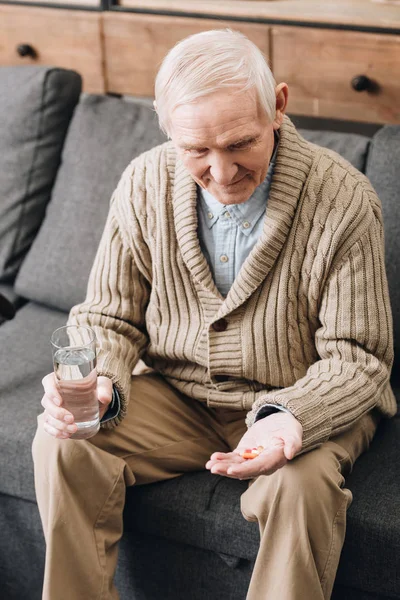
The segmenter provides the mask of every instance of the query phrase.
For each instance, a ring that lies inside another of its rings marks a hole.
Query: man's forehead
[[[175,140],[180,144],[202,144],[211,139],[218,144],[234,143],[247,136],[251,137],[259,134],[262,117],[253,96],[246,94],[229,94],[225,92],[207,96],[192,103],[183,104],[176,106],[171,115],[170,120]]]
[[[215,121],[211,123],[198,120],[178,120],[172,121],[173,140],[180,146],[185,147],[203,147],[211,144],[217,147],[224,147],[256,138],[261,135],[263,128],[262,124],[256,119],[246,119],[243,118],[235,120],[228,120],[224,119],[219,123]]]

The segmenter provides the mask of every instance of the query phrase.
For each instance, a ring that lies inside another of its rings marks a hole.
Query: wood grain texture
[[[365,122],[388,123],[400,123],[400,39],[396,36],[367,33],[277,26],[272,29],[272,67],[277,82],[285,81],[289,86],[289,113],[320,117],[326,117]],[[365,75],[376,83],[378,89],[374,92],[357,92],[352,89],[351,80],[358,75]]]
[[[103,70],[103,55],[101,39],[101,13],[68,10],[10,5],[0,5],[0,65],[20,65],[29,64],[46,65],[74,69],[82,75],[84,91],[92,93],[103,93],[105,89]],[[35,50],[37,54],[36,58],[25,57],[21,59],[16,50],[17,46],[22,43],[31,45]]]
[[[314,0],[218,0],[134,0],[135,7],[180,9],[190,10],[191,5],[199,12],[242,17],[244,21],[235,21],[133,13],[128,11],[112,12],[96,12],[0,4],[0,65],[43,64],[75,69],[83,75],[85,92],[98,93],[109,92],[142,96],[153,96],[154,79],[163,57],[174,44],[188,35],[208,29],[230,27],[241,31],[257,44],[270,61],[276,80],[288,82],[290,88],[289,113],[377,123],[400,123],[400,35],[314,28],[246,22],[246,18],[265,17],[306,21],[310,23],[325,21],[369,25],[379,27],[400,26],[400,8],[393,5],[361,0],[318,3]],[[355,75],[366,75],[377,83],[378,93],[356,92],[349,85]],[[37,52],[37,58],[21,58],[15,50],[20,43],[31,44]],[[70,0],[81,4],[86,0]]]
[[[107,91],[115,93],[130,94],[141,96],[153,96],[155,77],[162,60],[168,51],[180,40],[188,36],[205,30],[229,27],[242,32],[250,38],[269,59],[269,27],[265,25],[208,19],[197,19],[152,15],[145,15],[121,13],[103,13],[106,66]]]
[[[50,6],[56,6],[62,4],[68,4],[66,5],[79,8],[96,7],[100,7],[100,0],[21,0],[25,3],[27,2],[34,5],[39,1]]]
[[[233,16],[244,18],[277,19],[286,21],[335,24],[340,25],[377,27],[395,29],[400,29],[400,7],[392,2],[378,3],[367,0],[273,0],[146,0],[119,0],[120,5],[127,8],[142,9],[163,10],[210,15]]]

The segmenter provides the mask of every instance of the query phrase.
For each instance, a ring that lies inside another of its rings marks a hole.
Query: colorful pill
[[[253,459],[260,455],[264,448],[263,446],[259,446],[254,448],[246,449],[244,450],[241,455],[244,459]]]

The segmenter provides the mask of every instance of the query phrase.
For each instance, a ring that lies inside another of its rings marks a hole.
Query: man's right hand
[[[45,392],[41,401],[44,411],[44,429],[48,434],[60,439],[69,439],[77,430],[76,422],[75,424],[73,414],[62,406],[62,398],[56,384],[55,373],[50,373],[43,378],[42,383]],[[102,376],[98,376],[97,381],[97,395],[99,403],[99,412],[100,420],[105,413],[112,399],[112,382],[109,378]]]

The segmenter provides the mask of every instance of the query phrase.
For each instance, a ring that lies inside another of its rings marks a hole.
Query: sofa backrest
[[[333,150],[339,154],[352,164],[356,168],[364,174],[371,138],[363,135],[356,134],[327,131],[304,130],[300,129],[299,131],[304,138],[313,143]]]
[[[400,126],[385,126],[376,133],[372,139],[366,166],[366,174],[374,187],[382,203],[385,231],[386,265],[393,317],[394,331],[395,362],[393,372],[395,378],[400,384],[400,252]]]
[[[70,119],[81,94],[81,78],[76,72],[55,68],[28,66],[0,67],[0,284],[12,284],[20,266],[42,222],[60,162],[61,153]]]
[[[63,150],[62,159],[44,222],[20,270],[15,287],[17,292],[28,299],[45,304],[66,312],[85,297],[87,281],[108,212],[110,197],[124,169],[134,157],[165,140],[152,109],[140,102],[122,98],[89,95],[82,97],[73,116]],[[399,241],[396,233],[399,228],[399,188],[396,175],[400,168],[400,126],[383,127],[372,139],[360,135],[332,132],[299,130],[310,141],[337,151],[362,172],[366,170],[382,201],[386,227],[387,267],[391,292],[397,344],[400,345],[400,297],[396,279],[399,269]]]
[[[28,299],[66,311],[85,298],[87,281],[108,212],[110,197],[124,169],[134,157],[166,139],[159,129],[154,111],[143,103],[122,98],[90,95],[83,97],[76,109],[66,140],[62,156],[62,161],[44,222],[20,271],[15,286],[17,292]],[[363,136],[325,132],[302,132],[312,141],[341,151],[359,169],[364,165],[369,139]]]
[[[43,224],[19,273],[15,285],[16,291],[26,298],[65,311],[84,299],[89,274],[105,223],[111,196],[125,167],[139,154],[166,140],[159,128],[154,111],[141,103],[108,96],[84,95],[75,111],[65,143],[62,155],[62,162],[58,172],[51,199]]]

